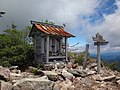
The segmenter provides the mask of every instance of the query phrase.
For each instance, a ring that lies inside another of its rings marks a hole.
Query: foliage
[[[112,70],[116,70],[120,72],[120,66],[119,62],[114,62],[110,63],[106,62],[103,62],[104,65]]]
[[[77,64],[82,65],[84,60],[85,53],[84,52],[82,53],[69,52],[68,55],[69,58],[74,58],[75,59],[75,63],[79,63]]]
[[[44,23],[53,24],[54,26],[55,23],[51,21],[48,21],[47,18],[44,22]]]
[[[31,28],[32,27],[25,27],[25,29],[23,30],[17,30],[16,27],[18,27],[12,24],[10,28],[6,29],[4,32],[4,34],[0,34],[0,65],[4,66],[8,66],[7,67],[11,65],[17,65],[21,68],[23,69],[29,65],[31,65],[33,62],[33,58],[34,60],[33,55],[34,57],[33,52],[33,46],[31,42],[32,42],[32,38],[29,38],[28,35]]]

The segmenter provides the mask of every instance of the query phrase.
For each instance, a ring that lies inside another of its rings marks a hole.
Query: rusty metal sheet
[[[65,31],[64,32],[64,28],[52,26],[51,25],[47,25],[35,23],[35,26],[41,31],[47,34],[55,35],[69,37],[73,37],[75,36],[71,34]]]

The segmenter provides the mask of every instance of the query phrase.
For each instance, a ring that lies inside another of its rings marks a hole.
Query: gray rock
[[[0,69],[0,80],[9,81],[10,79],[10,70],[1,66]]]
[[[1,87],[0,86],[1,89],[0,90],[12,90],[12,84],[8,82],[0,81]]]
[[[18,80],[22,79],[22,75],[21,74],[11,73],[10,74],[10,79],[13,80]]]
[[[114,75],[110,75],[112,76],[100,77],[95,80],[100,81],[110,81],[115,80],[116,76]]]
[[[72,82],[68,79],[64,80],[66,81],[60,82],[61,81],[56,82],[53,88],[53,90],[74,90],[74,85],[72,85]]]
[[[81,76],[79,72],[77,70],[73,69],[67,71],[72,74],[76,77],[77,77]]]
[[[110,76],[108,76],[101,79],[104,81],[111,81],[115,79],[117,77],[114,75]]]
[[[18,68],[18,66],[12,66],[8,68],[11,70],[19,69]]]
[[[16,82],[13,86],[12,90],[52,90],[53,84],[53,82],[49,80],[41,78],[26,78],[22,79]]]
[[[93,68],[97,66],[97,63],[92,63],[88,65],[88,67],[89,69]]]
[[[62,75],[66,78],[70,80],[72,80],[74,76],[72,75],[74,74],[72,74],[67,71],[63,69],[62,71]]]
[[[119,80],[117,82],[120,86],[120,80]]]
[[[96,71],[92,71],[90,69],[87,73],[87,75],[91,75],[96,74]]]
[[[48,78],[48,79],[53,81],[57,81],[59,78],[58,74],[53,71],[43,71],[43,72]]]

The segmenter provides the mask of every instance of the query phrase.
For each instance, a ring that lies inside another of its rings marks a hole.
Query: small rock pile
[[[97,74],[97,72],[96,67],[97,69],[97,64],[95,63],[89,63],[89,65],[87,65],[86,69],[83,69],[83,66],[80,66],[71,62],[70,62],[66,64],[62,62],[55,62],[57,63],[50,64],[46,64],[43,69],[39,69],[39,70],[34,67],[29,67],[29,69],[25,72],[21,72],[16,65],[9,68],[7,68],[0,66],[0,90],[120,90],[120,73],[116,71],[113,71],[103,66],[101,69],[101,70],[100,74]],[[37,74],[35,76],[32,72],[33,68],[35,70],[37,70]]]

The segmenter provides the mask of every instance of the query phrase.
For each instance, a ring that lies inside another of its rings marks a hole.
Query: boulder
[[[110,76],[108,76],[101,79],[104,81],[111,81],[115,79],[117,77],[114,75]]]
[[[74,90],[74,85],[72,85],[72,82],[68,79],[64,80],[66,81],[60,82],[61,81],[56,82],[53,88],[53,90]]]
[[[97,63],[92,63],[87,66],[89,69],[93,68],[97,66]]]
[[[12,90],[12,84],[8,82],[0,81],[1,87],[0,85],[0,90]]]
[[[74,78],[73,74],[72,74],[67,71],[63,69],[62,72],[63,77],[64,77],[70,80],[73,80],[73,76]]]
[[[54,68],[54,64],[46,64],[43,66],[44,70],[48,70],[49,71],[53,69]]]
[[[60,78],[59,77],[58,74],[52,71],[43,71],[43,73],[47,76],[49,80],[56,81]]]
[[[90,69],[87,73],[87,75],[91,75],[96,74],[96,71],[92,71]]]
[[[104,77],[98,76],[100,77],[95,79],[98,81],[110,81],[115,80],[116,76],[114,75],[109,76]]]
[[[9,81],[10,79],[10,70],[7,68],[5,68],[1,66],[0,69],[0,80]]]
[[[120,80],[119,80],[117,81],[116,81],[120,86]]]
[[[9,70],[15,70],[16,69],[17,71],[18,67],[19,66],[13,66],[9,67]]]
[[[11,73],[10,74],[10,80],[18,80],[22,79],[22,75],[21,74]]]
[[[79,72],[77,70],[73,69],[67,71],[72,74],[76,77],[77,77],[81,76]]]
[[[22,72],[20,70],[14,69],[15,70],[10,70],[10,72],[20,74]]]
[[[12,90],[52,90],[53,84],[53,82],[47,79],[41,78],[26,78],[22,79],[16,82],[13,86]]]
[[[70,61],[67,65],[67,68],[70,69],[73,67],[73,63],[71,62]]]

